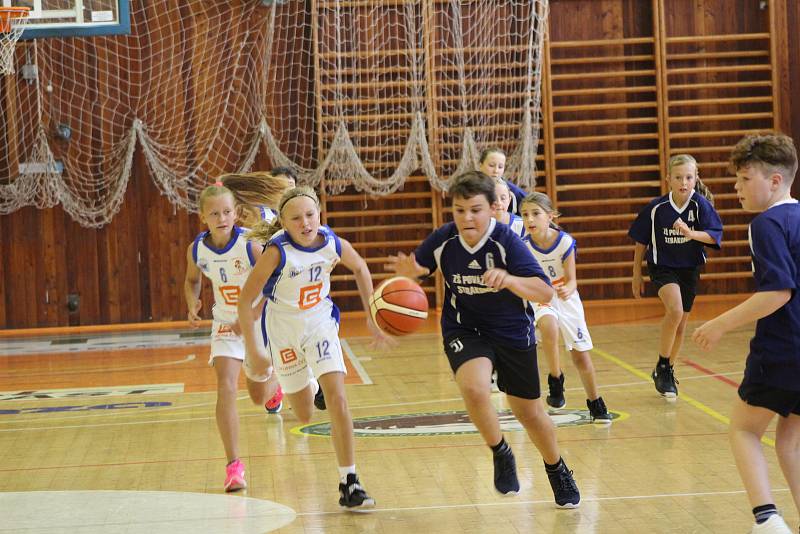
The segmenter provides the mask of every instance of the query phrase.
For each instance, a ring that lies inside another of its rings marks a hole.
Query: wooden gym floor
[[[608,429],[586,424],[583,392],[573,364],[562,354],[567,383],[567,410],[555,417],[561,449],[583,493],[579,510],[555,510],[540,456],[511,417],[504,417],[505,435],[516,454],[522,490],[518,496],[501,497],[493,490],[491,454],[464,419],[463,408],[432,322],[427,331],[404,339],[398,348],[384,355],[371,352],[357,320],[343,324],[350,362],[348,394],[357,430],[357,466],[364,484],[379,504],[373,513],[345,513],[337,505],[337,473],[324,412],[317,413],[312,424],[303,428],[288,409],[275,416],[249,404],[243,389],[240,404],[240,450],[247,469],[248,491],[227,496],[222,492],[225,458],[214,420],[215,378],[206,361],[209,349],[202,334],[164,331],[78,334],[0,339],[0,447],[0,532],[131,533],[135,532],[340,533],[348,532],[589,533],[746,532],[751,524],[750,510],[727,443],[727,420],[743,367],[752,325],[735,332],[713,353],[703,354],[687,341],[677,370],[680,398],[670,405],[657,395],[648,376],[655,361],[658,325],[647,321],[593,326],[594,360],[603,398],[618,417]],[[765,445],[776,499],[791,526],[799,524],[776,460],[770,438]],[[507,409],[502,393],[492,395],[499,410]]]

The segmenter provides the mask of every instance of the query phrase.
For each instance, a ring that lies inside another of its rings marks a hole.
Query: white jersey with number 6
[[[295,312],[310,310],[324,300],[328,299],[330,291],[330,274],[340,259],[341,245],[338,237],[328,226],[320,226],[319,233],[324,239],[323,243],[317,247],[309,248],[296,244],[285,231],[281,230],[271,238],[268,245],[277,247],[281,256],[280,262],[263,289],[263,294],[268,298],[267,309],[276,311]]]
[[[218,249],[207,243],[205,238],[210,235],[209,231],[202,232],[194,240],[192,251],[194,261],[203,274],[211,281],[215,300],[213,308],[213,319],[221,323],[232,324],[237,320],[237,306],[241,289],[253,267],[255,262],[252,253],[252,244],[244,238],[247,230],[234,226],[231,239],[222,249]]]

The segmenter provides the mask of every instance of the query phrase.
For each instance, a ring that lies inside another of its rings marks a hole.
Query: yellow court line
[[[717,411],[698,400],[684,393],[680,393],[679,399],[686,402],[707,415],[730,427],[730,419]],[[621,367],[632,374],[648,382],[653,381],[651,376],[637,369],[623,360],[596,347],[590,350],[607,360]],[[764,444],[774,447],[776,442],[773,439],[763,436],[761,440]]]

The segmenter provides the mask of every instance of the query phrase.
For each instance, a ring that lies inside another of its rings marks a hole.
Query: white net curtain
[[[78,223],[99,228],[111,220],[124,199],[137,146],[157,187],[175,205],[192,211],[197,193],[220,173],[250,170],[259,152],[276,165],[294,166],[303,181],[335,194],[349,187],[379,196],[398,190],[412,173],[423,173],[436,188],[447,189],[447,178],[457,171],[474,168],[480,148],[502,146],[509,154],[509,175],[524,187],[533,185],[540,126],[540,68],[548,0],[410,0],[242,1],[234,2],[131,0],[132,34],[127,36],[40,39],[17,46],[15,74],[0,77],[4,115],[0,120],[0,215],[28,206],[49,207],[60,204]],[[39,75],[24,77],[35,64]]]

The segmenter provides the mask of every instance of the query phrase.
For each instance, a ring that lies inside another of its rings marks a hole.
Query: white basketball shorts
[[[272,359],[274,369],[285,393],[297,393],[308,385],[312,376],[317,378],[332,371],[346,373],[343,354],[338,335],[338,323],[331,315],[332,307],[323,301],[313,309],[301,312],[273,312],[267,306],[266,327],[268,342],[268,351]]]
[[[583,307],[577,290],[566,300],[562,300],[556,295],[549,304],[534,304],[535,319],[537,323],[542,316],[549,315],[554,316],[558,322],[564,343],[567,350],[587,351],[593,348],[591,337],[585,319]],[[540,340],[540,333],[537,328],[537,340]]]

